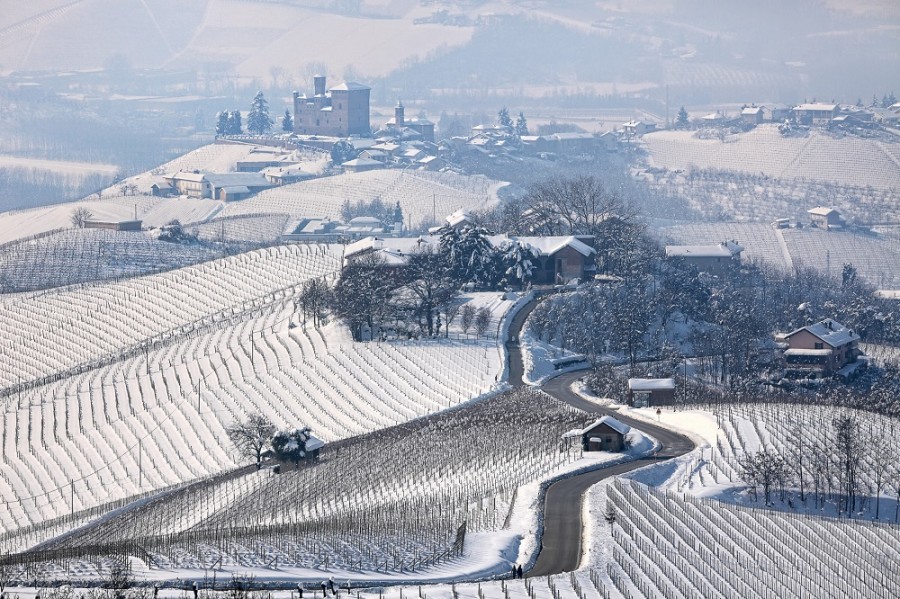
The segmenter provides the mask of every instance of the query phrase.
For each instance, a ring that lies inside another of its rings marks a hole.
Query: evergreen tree
[[[293,119],[290,110],[286,108],[284,114],[282,121],[282,131],[290,133],[293,132]]]
[[[676,122],[676,128],[686,128],[689,124],[689,119],[688,114],[683,105],[679,110],[677,115]]]
[[[508,110],[505,106],[500,109],[498,113],[498,117],[499,125],[506,128],[513,130],[513,122],[509,114]]]
[[[521,136],[528,135],[529,133],[526,119],[523,112],[520,112],[516,121],[515,126],[515,131],[516,135]]]
[[[249,132],[259,135],[268,132],[271,128],[273,123],[269,116],[268,103],[261,91],[258,91],[251,104],[251,109],[248,115],[247,126]]]
[[[229,115],[228,111],[222,111],[217,113],[216,120],[216,127],[215,131],[217,136],[220,135],[228,135]]]
[[[230,113],[227,127],[226,134],[231,135],[239,135],[243,133],[242,119],[239,111],[235,110]]]

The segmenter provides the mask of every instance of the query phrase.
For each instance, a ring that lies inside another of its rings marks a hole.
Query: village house
[[[747,107],[744,107],[741,112],[741,119],[745,124],[756,125],[763,123],[765,119],[765,109],[761,106],[751,106]]]
[[[809,216],[811,225],[825,230],[842,227],[844,223],[843,219],[840,214],[836,209],[828,207],[823,207],[819,206],[807,211]]]
[[[571,236],[547,237],[521,237],[501,235],[487,236],[488,242],[494,247],[500,247],[507,242],[516,241],[524,245],[528,245],[535,257],[531,282],[536,285],[550,285],[564,283],[577,279],[583,280],[594,275],[595,267],[593,259],[596,252],[587,242],[592,241],[591,236],[578,238]],[[426,235],[414,238],[399,237],[395,238],[368,237],[347,246],[344,253],[346,263],[368,253],[379,252],[384,256],[387,265],[398,266],[405,264],[408,256],[424,246],[439,248],[440,237],[436,235]]]
[[[623,132],[626,137],[631,137],[640,136],[652,132],[656,130],[656,124],[648,122],[636,120],[632,120],[623,124],[622,127]]]
[[[314,93],[311,97],[297,92],[293,92],[294,118],[294,133],[300,135],[316,135],[338,137],[346,137],[352,135],[370,135],[370,112],[369,101],[371,88],[357,83],[350,82],[338,85],[326,90],[326,76],[316,75],[314,79]]]
[[[787,375],[814,378],[836,375],[848,376],[856,367],[858,359],[862,354],[858,347],[860,336],[844,325],[832,319],[826,319],[818,323],[802,327],[786,334],[776,335],[776,340],[785,348],[783,353]]]
[[[565,437],[580,437],[582,449],[586,451],[621,451],[627,448],[626,436],[631,430],[630,426],[610,416],[604,416],[580,430],[576,430],[566,433]]]
[[[310,179],[315,178],[315,175],[296,167],[273,167],[262,169],[262,174],[271,183],[278,186],[290,184]]]
[[[718,244],[700,245],[673,245],[665,247],[666,258],[680,260],[684,263],[695,267],[698,271],[713,274],[721,274],[740,265],[740,255],[744,248],[734,241],[726,241]]]
[[[342,169],[346,172],[351,173],[357,173],[386,168],[385,164],[377,160],[360,157],[348,161],[341,164]]]
[[[795,121],[801,124],[812,125],[828,125],[839,112],[839,108],[836,104],[814,103],[806,103],[794,107],[792,111]]]
[[[628,398],[629,404],[635,407],[647,407],[663,405],[673,405],[675,397],[675,382],[673,378],[628,378]]]

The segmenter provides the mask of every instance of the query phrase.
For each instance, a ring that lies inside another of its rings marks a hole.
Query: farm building
[[[630,378],[628,381],[629,397],[629,404],[638,407],[648,407],[656,405],[670,405],[674,403],[675,391],[675,383],[673,378],[661,378],[657,379],[643,378]]]
[[[625,437],[630,430],[629,426],[610,416],[604,416],[580,430],[572,431],[565,436],[580,436],[583,451],[621,451],[626,448]]]
[[[783,343],[786,347],[784,354],[787,374],[806,377],[828,376],[838,373],[844,369],[847,374],[854,366],[862,352],[858,348],[859,335],[844,325],[832,319],[826,319],[821,322],[803,327],[789,333],[776,336],[776,341]]]
[[[825,230],[832,228],[843,226],[844,223],[839,211],[833,208],[819,206],[807,211],[810,218],[810,224]]]
[[[90,229],[103,229],[117,231],[140,231],[142,226],[142,220],[136,220],[111,221],[89,220],[85,220],[83,224],[83,228]]]
[[[680,260],[689,265],[696,267],[698,271],[714,274],[723,273],[740,264],[740,255],[744,248],[734,241],[726,241],[718,244],[700,245],[667,245],[665,249],[667,259],[675,259]]]
[[[189,172],[181,171],[164,177],[167,184],[179,194],[197,198],[211,198],[221,200],[231,200],[242,199],[275,185],[260,173],[206,173],[197,171]]]

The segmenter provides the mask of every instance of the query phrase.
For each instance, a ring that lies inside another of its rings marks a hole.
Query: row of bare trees
[[[789,486],[798,489],[800,501],[806,503],[812,490],[813,505],[820,510],[829,499],[835,502],[838,512],[851,516],[861,510],[868,501],[874,500],[874,518],[880,519],[881,498],[884,491],[893,488],[897,491],[896,519],[900,510],[900,472],[894,467],[900,458],[900,453],[892,440],[892,433],[889,429],[865,427],[856,416],[849,412],[834,416],[826,435],[812,441],[803,425],[797,424],[783,449],[767,448],[742,456],[739,460],[739,474],[757,498],[757,489],[762,491],[764,502],[768,505],[772,503],[772,494],[776,489],[784,502]]]

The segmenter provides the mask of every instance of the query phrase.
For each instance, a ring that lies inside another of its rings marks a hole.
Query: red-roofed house
[[[844,325],[832,319],[826,319],[818,323],[800,328],[775,338],[787,345],[784,354],[786,369],[789,373],[807,376],[812,375],[829,376],[854,363],[862,353],[858,347],[859,335]]]

